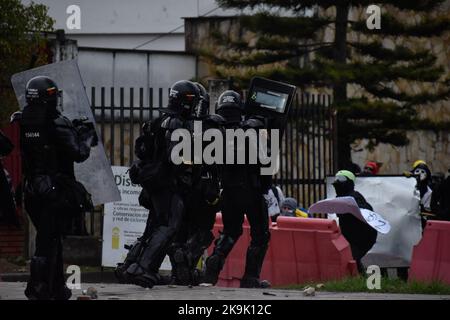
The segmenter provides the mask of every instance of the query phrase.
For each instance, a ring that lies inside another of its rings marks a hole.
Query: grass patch
[[[439,282],[434,282],[428,283],[411,281],[410,283],[399,279],[392,279],[384,277],[381,278],[381,288],[372,290],[368,289],[366,284],[367,278],[359,276],[357,277],[353,277],[336,280],[323,283],[323,286],[318,291],[340,292],[357,292],[380,293],[418,294],[449,295],[450,295],[450,285]],[[306,284],[284,286],[278,288],[288,289],[303,290],[305,287],[312,286],[316,287],[319,282],[304,283]]]

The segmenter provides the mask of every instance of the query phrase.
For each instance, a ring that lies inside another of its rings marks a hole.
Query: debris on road
[[[93,287],[89,287],[87,290],[87,295],[90,296],[91,299],[96,299],[98,298],[98,294],[97,290]]]
[[[306,296],[315,296],[315,291],[316,291],[314,287],[308,287],[304,290],[303,291],[303,295]]]

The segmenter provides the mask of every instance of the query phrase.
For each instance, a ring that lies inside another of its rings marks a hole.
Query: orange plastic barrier
[[[278,217],[277,224],[270,228],[271,236],[270,244],[266,255],[261,274],[261,279],[269,280],[274,285],[300,284],[309,281],[323,281],[341,278],[357,274],[356,264],[352,257],[349,244],[341,234],[335,221],[324,219],[307,219],[291,217]],[[218,286],[231,287],[238,287],[240,279],[244,273],[246,252],[251,239],[249,226],[246,219],[243,226],[243,233],[228,257],[219,278]],[[217,214],[214,230],[216,236],[223,227],[221,215]],[[208,250],[209,255],[212,251],[213,245]]]
[[[425,282],[437,281],[441,281],[450,285],[450,222],[444,221],[428,221],[423,236],[419,243],[414,247],[409,275],[409,280],[413,280]]]

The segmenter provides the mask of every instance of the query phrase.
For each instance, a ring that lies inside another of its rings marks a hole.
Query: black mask
[[[343,182],[337,181],[333,183],[334,189],[335,187],[336,195],[339,197],[344,196],[348,196],[354,189],[354,182],[350,180],[347,180]]]

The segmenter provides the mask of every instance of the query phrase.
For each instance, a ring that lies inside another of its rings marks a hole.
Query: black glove
[[[91,147],[94,147],[98,145],[98,138],[93,122],[88,122],[88,117],[84,117],[80,119],[73,119],[72,123],[82,138],[86,140],[91,138]]]

